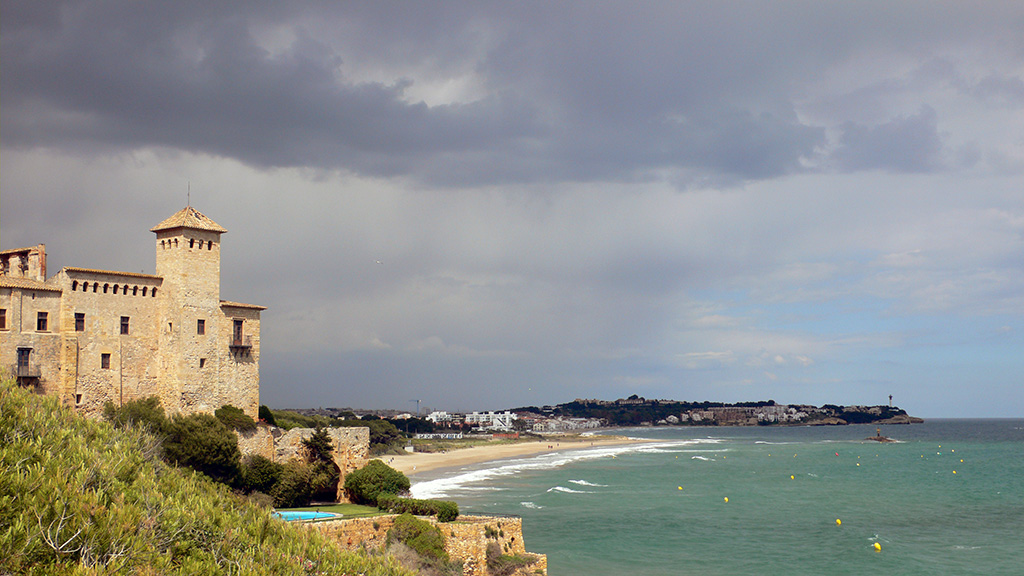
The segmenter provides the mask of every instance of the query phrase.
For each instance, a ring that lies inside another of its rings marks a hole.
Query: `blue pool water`
[[[339,517],[339,515],[326,512],[304,511],[274,511],[272,516],[288,521],[303,521],[316,520]]]

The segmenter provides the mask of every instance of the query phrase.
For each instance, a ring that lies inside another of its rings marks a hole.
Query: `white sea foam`
[[[596,492],[575,490],[573,489],[561,486],[555,486],[547,490],[547,492],[558,492],[574,494],[593,494]]]
[[[705,461],[715,461],[715,459],[713,458],[709,458],[702,456],[697,455],[699,456],[692,456],[691,459],[695,459]]]
[[[572,483],[583,486],[596,487],[608,487],[608,485],[598,484],[589,482],[585,480],[569,480],[570,483]]]
[[[679,452],[678,448],[720,442],[716,439],[697,439],[620,445],[612,446],[592,447],[540,454],[528,457],[503,460],[465,467],[448,476],[419,482],[412,485],[411,490],[413,497],[430,499],[448,497],[480,486],[494,479],[511,476],[534,470],[545,470],[557,468],[576,462],[624,456],[635,453],[650,454],[648,453]]]
[[[544,507],[545,506],[538,505],[535,503],[530,501],[526,501],[524,502],[520,502],[521,506],[525,508],[538,509],[543,509]]]

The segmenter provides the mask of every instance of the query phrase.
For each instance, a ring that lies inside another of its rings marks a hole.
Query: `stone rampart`
[[[239,449],[243,455],[259,455],[281,464],[294,460],[307,458],[301,441],[310,438],[316,430],[309,428],[298,428],[287,430],[272,426],[260,425],[256,430],[248,432],[237,432]],[[343,490],[345,477],[353,471],[363,467],[369,460],[369,427],[348,427],[346,428],[326,428],[333,447],[333,460],[339,471],[339,484],[337,496],[339,502],[348,502]]]

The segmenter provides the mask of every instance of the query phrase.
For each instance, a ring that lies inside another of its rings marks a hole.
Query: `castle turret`
[[[220,238],[226,229],[188,205],[150,230],[156,234],[156,275],[164,279],[163,289],[167,291],[165,295],[170,301],[178,301],[214,309],[219,305],[220,289]]]

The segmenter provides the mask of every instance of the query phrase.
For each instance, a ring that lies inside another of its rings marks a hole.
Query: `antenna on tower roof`
[[[187,183],[187,206],[190,207],[190,180],[188,180]]]

